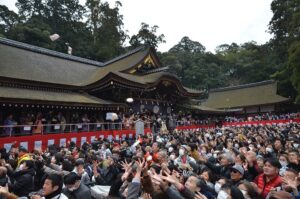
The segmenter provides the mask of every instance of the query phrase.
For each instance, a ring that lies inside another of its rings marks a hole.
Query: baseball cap
[[[244,170],[242,166],[237,164],[233,166],[232,166],[230,170],[234,170],[239,172],[240,174],[244,175]]]
[[[262,155],[258,155],[257,154],[256,159],[259,159],[264,160],[264,157]]]

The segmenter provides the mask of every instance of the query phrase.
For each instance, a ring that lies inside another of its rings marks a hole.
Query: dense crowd
[[[4,126],[0,126],[0,136],[28,135],[32,134],[74,132],[79,132],[122,129],[134,129],[137,121],[141,119],[144,123],[146,128],[152,128],[154,131],[159,130],[163,122],[169,129],[173,129],[177,126],[204,125],[218,125],[223,123],[240,122],[286,120],[292,120],[290,119],[300,118],[300,113],[271,114],[267,113],[235,116],[216,116],[203,119],[189,113],[171,114],[167,115],[159,114],[155,114],[148,112],[127,114],[119,113],[112,113],[116,116],[110,119],[89,114],[85,113],[81,114],[73,113],[70,118],[66,118],[62,112],[49,111],[45,113],[39,112],[35,114],[32,113],[22,114],[17,120],[12,113],[8,114],[2,125]]]
[[[191,114],[173,115],[154,114],[148,112],[136,114],[137,113],[128,114],[118,113],[109,113],[105,116],[97,117],[86,113],[80,114],[76,113],[72,114],[70,118],[66,118],[62,112],[49,111],[45,113],[39,112],[35,114],[31,113],[23,114],[18,119],[11,113],[9,113],[3,123],[3,126],[0,125],[0,136],[17,136],[22,135],[55,133],[72,132],[82,132],[91,131],[123,129],[135,129],[135,125],[138,120],[142,120],[144,123],[146,128],[153,128],[157,130],[164,123],[171,128],[178,126],[200,124],[207,124],[208,121],[203,121],[193,118]],[[107,115],[113,115],[113,117],[109,117]]]
[[[281,120],[289,120],[293,119],[300,118],[300,114],[299,112],[295,112],[295,113],[275,114],[268,113],[260,114],[253,114],[247,115],[247,117],[228,116],[227,115],[224,119],[225,122],[239,122],[256,121],[264,121]]]
[[[26,197],[34,199],[47,198],[59,199],[70,198],[88,198],[171,199],[224,199],[295,198],[299,199],[300,172],[300,157],[299,153],[300,133],[300,124],[291,123],[282,125],[256,126],[204,129],[186,131],[160,132],[155,136],[145,135],[135,139],[127,138],[121,141],[100,139],[90,143],[84,143],[80,148],[72,142],[63,147],[49,145],[46,151],[36,151],[29,152],[24,148],[13,145],[9,151],[1,148],[0,185],[0,193],[2,198],[17,198]]]

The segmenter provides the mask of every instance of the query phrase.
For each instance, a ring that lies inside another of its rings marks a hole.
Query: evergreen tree
[[[165,37],[163,34],[157,35],[157,29],[160,28],[156,25],[152,26],[152,27],[145,23],[141,23],[141,27],[139,31],[136,35],[133,35],[130,39],[129,43],[130,43],[132,48],[135,48],[141,45],[145,45],[157,48],[160,43],[165,43]]]

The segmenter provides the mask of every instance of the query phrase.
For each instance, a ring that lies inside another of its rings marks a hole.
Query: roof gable
[[[142,46],[104,63],[81,58],[18,42],[7,39],[0,38],[0,74],[1,82],[14,82],[20,84],[30,84],[36,86],[40,86],[53,87],[76,90],[82,90],[87,91],[91,89],[101,89],[101,86],[111,82],[113,78],[120,80],[122,84],[127,83],[131,86],[137,86],[142,89],[153,88],[161,82],[166,81],[176,85],[179,91],[187,95],[199,96],[202,92],[183,87],[179,79],[168,72],[163,72],[169,67],[163,67],[158,58],[154,48]]]
[[[55,84],[71,85],[74,86],[79,85],[91,76],[98,68],[96,66],[76,61],[55,56],[47,54],[39,53],[26,49],[0,43],[0,77],[31,81],[48,83]]]
[[[277,94],[277,83],[273,81],[266,81],[257,83],[224,88],[216,89],[210,92],[207,100],[201,104],[204,106],[214,108],[221,108],[225,109],[243,107],[254,106],[268,104],[274,104],[290,100]]]
[[[110,72],[118,72],[127,69],[136,65],[147,56],[150,50],[143,47],[140,47],[104,63],[99,62],[65,54],[15,41],[3,38],[0,38],[0,57],[1,61],[0,66],[0,77],[29,81],[63,85],[70,86],[84,86],[99,80]]]

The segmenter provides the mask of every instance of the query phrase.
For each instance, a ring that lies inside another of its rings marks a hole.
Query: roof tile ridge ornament
[[[276,83],[276,81],[274,80],[266,80],[264,81],[251,83],[238,85],[234,86],[223,87],[219,88],[211,89],[210,92],[219,92],[223,91],[232,90],[244,88],[248,88],[258,86],[266,85],[274,83]]]
[[[36,46],[13,40],[8,39],[6,38],[0,37],[0,43],[14,47],[42,54],[56,57],[66,59],[72,61],[80,62],[81,63],[88,64],[100,67],[104,66],[105,65],[101,62],[96,61],[84,58],[78,57],[79,56],[70,55],[65,53],[59,52],[52,50]]]
[[[146,49],[144,45],[142,46],[140,46],[126,53],[116,57],[110,60],[103,63],[103,66],[105,66],[113,63],[127,57],[132,55],[133,54],[138,53],[136,52],[147,50],[147,47]]]

